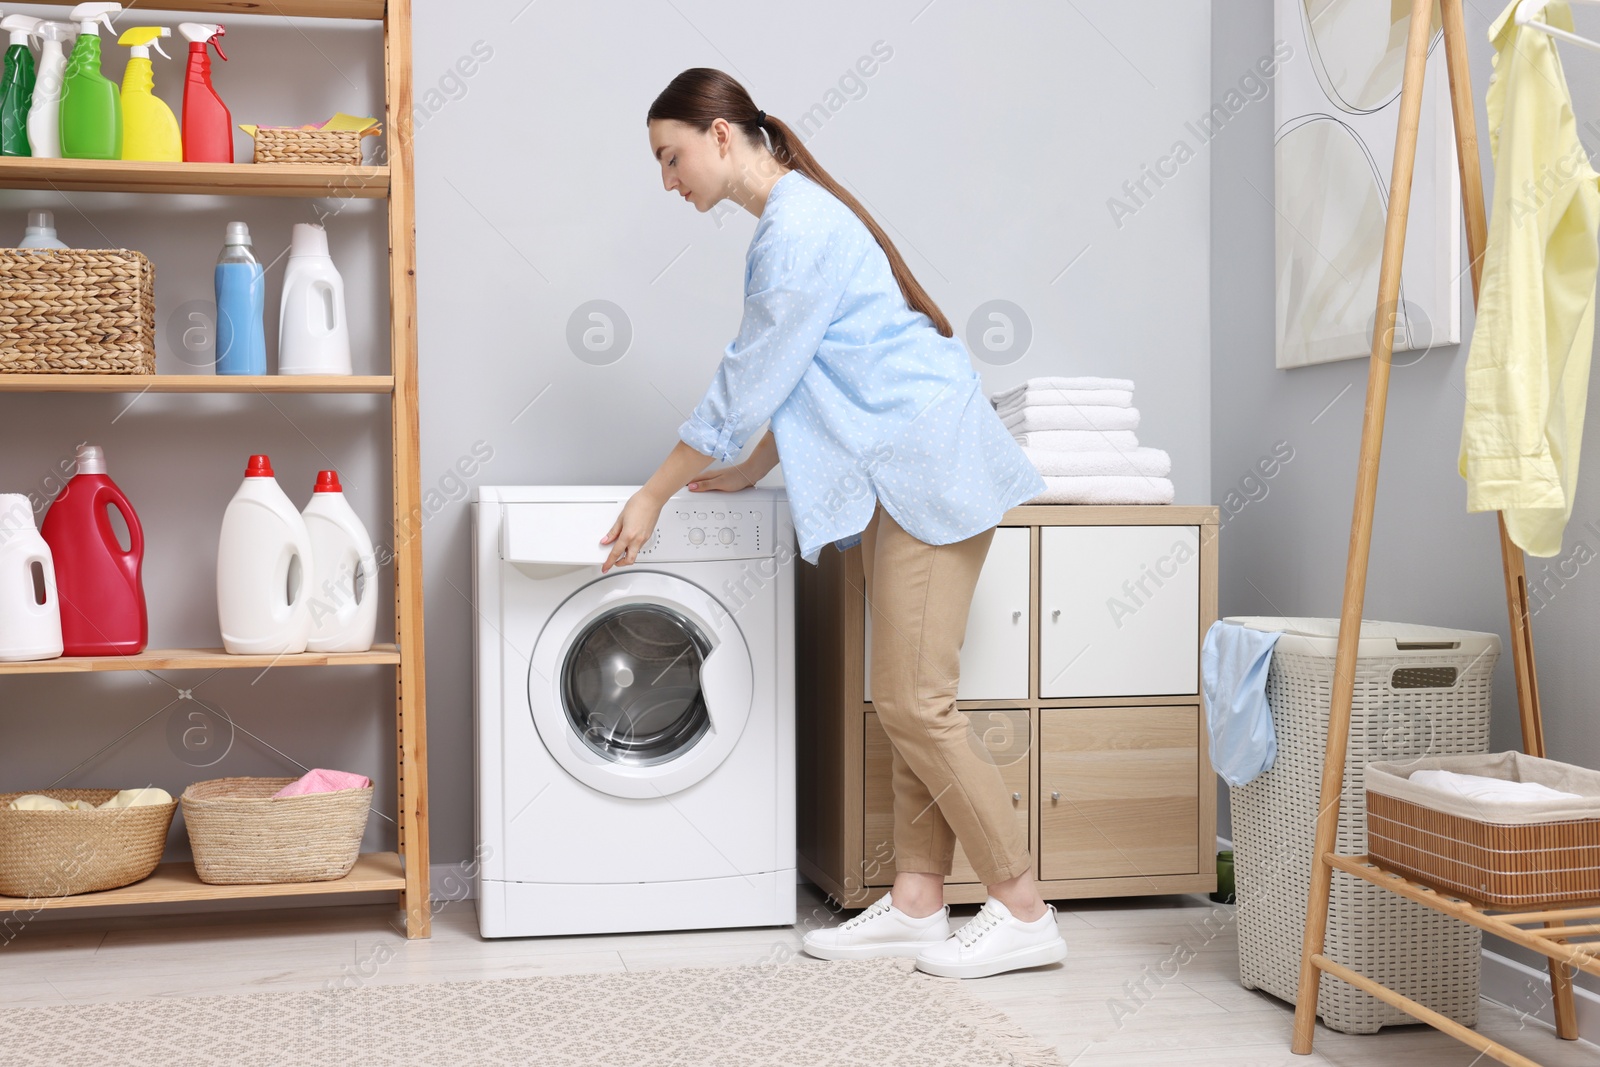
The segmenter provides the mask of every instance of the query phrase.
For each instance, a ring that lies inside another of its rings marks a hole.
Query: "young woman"
[[[1042,900],[1031,877],[1032,860],[998,768],[971,742],[968,720],[956,707],[959,656],[974,588],[998,521],[1007,509],[1042,493],[1044,484],[987,401],[967,351],[878,224],[815,160],[788,125],[758,109],[740,83],[719,70],[695,67],[675,77],[648,110],[648,136],[666,188],[705,212],[729,198],[759,219],[747,254],[743,320],[702,400],[679,428],[679,442],[601,540],[613,546],[601,569],[630,565],[652,534],[665,501],[686,482],[692,491],[737,490],[753,484],[781,459],[801,556],[812,565],[828,542],[842,549],[861,543],[873,637],[871,687],[875,710],[893,746],[895,880],[889,893],[842,926],[806,934],[805,949],[823,959],[915,956],[920,969],[949,977],[976,977],[1058,961],[1067,954],[1052,907]],[[942,890],[958,839],[990,893],[976,916],[952,935]],[[696,479],[712,461],[733,462],[767,421],[771,427],[744,461]]]

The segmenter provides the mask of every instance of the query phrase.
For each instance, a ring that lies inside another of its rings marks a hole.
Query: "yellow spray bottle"
[[[172,36],[170,28],[146,26],[129,29],[119,37],[117,44],[130,47],[130,55],[123,78],[120,95],[123,123],[122,160],[182,161],[182,145],[180,129],[176,117],[168,105],[154,94],[153,68],[149,53],[151,46],[164,57],[171,58],[159,45],[160,38]]]

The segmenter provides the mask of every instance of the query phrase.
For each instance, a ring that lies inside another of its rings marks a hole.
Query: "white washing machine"
[[[599,572],[611,546],[598,544],[637,486],[480,487],[474,507],[477,902],[481,934],[496,937],[776,925],[796,922],[794,727],[794,567],[801,564],[783,489],[754,488],[735,493],[678,493],[663,508],[655,534],[633,564]]]

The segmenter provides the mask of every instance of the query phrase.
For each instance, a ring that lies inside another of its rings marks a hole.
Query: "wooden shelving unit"
[[[388,195],[392,179],[390,168],[328,164],[243,164],[177,163],[0,157],[0,188],[17,189],[49,188],[67,192],[130,192],[172,194],[381,199]]]
[[[384,29],[387,165],[379,166],[148,163],[116,161],[0,159],[0,189],[248,196],[386,198],[388,202],[391,374],[335,377],[152,375],[0,374],[0,394],[74,393],[387,394],[391,397],[394,514],[399,535],[394,538],[395,641],[363,653],[233,657],[218,649],[157,649],[126,657],[73,657],[41,662],[0,664],[0,675],[146,670],[273,670],[287,668],[380,665],[395,668],[398,851],[363,854],[350,874],[338,881],[221,886],[200,883],[190,863],[163,863],[149,878],[120,889],[56,898],[0,898],[0,911],[296,896],[394,890],[405,913],[408,938],[427,938],[431,934],[421,547],[412,517],[420,508],[416,351],[415,241],[411,111],[412,81],[410,0],[132,0],[127,8],[218,15],[278,15],[381,21]]]
[[[36,393],[45,392],[152,393],[381,394],[394,392],[394,378],[390,375],[351,376],[203,375],[160,374],[156,375],[92,374],[0,374],[0,392]]]
[[[353,653],[305,653],[289,655],[231,655],[220,649],[179,649],[149,650],[130,656],[84,657],[64,657],[51,660],[0,663],[0,675],[73,673],[148,670],[203,670],[321,666],[398,665],[401,659],[398,645],[379,643],[367,652]]]

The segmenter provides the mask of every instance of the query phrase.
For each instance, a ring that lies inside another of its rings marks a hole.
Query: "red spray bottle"
[[[228,60],[219,43],[226,31],[220,24],[181,23],[179,31],[190,43],[182,109],[183,161],[232,163],[234,159],[231,114],[212,85],[209,47],[215,47],[220,58]]]
[[[60,608],[64,656],[134,655],[144,650],[148,637],[147,617],[141,577],[144,542],[142,529],[130,502],[107,474],[103,451],[98,446],[80,445],[77,451],[77,472],[52,503],[40,530],[52,553]],[[131,546],[122,550],[110,520],[107,507],[115,507],[126,524]]]

